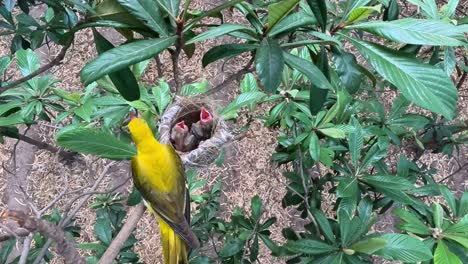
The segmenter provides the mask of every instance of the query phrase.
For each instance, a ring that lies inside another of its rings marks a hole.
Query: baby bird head
[[[154,139],[154,136],[150,128],[145,120],[141,118],[137,118],[133,116],[131,116],[131,120],[128,125],[129,130],[133,141],[137,145],[147,139]]]

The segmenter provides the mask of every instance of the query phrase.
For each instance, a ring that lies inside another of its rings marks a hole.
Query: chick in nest
[[[200,141],[209,139],[211,137],[213,125],[213,118],[210,112],[205,109],[207,108],[201,107],[200,116],[200,120],[193,124],[192,123],[191,129],[191,133]]]
[[[171,139],[173,143],[176,150],[183,152],[187,152],[196,148],[197,147],[199,142],[195,136],[189,133],[189,129],[187,125],[185,123],[183,120],[179,122],[172,128],[171,135]]]

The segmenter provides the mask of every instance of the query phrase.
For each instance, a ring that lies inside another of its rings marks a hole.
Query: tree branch
[[[146,208],[144,204],[140,203],[132,212],[125,223],[120,231],[114,239],[108,248],[99,261],[98,264],[111,264],[114,260],[119,254],[122,247],[135,228],[138,222],[141,218]]]
[[[70,160],[77,153],[62,150],[45,142],[34,139],[25,135],[19,134],[18,139],[25,142],[35,146],[39,148],[40,149],[44,149],[50,151],[50,152],[58,154],[67,160]]]
[[[73,38],[67,45],[63,46],[59,54],[51,61],[37,70],[28,75],[21,78],[8,84],[5,86],[0,86],[0,93],[2,93],[7,90],[15,87],[22,83],[27,81],[47,71],[53,67],[60,64],[64,58],[68,49],[73,41]]]
[[[64,257],[65,263],[76,264],[84,264],[86,263],[82,257],[78,253],[73,242],[69,241],[66,237],[64,231],[58,226],[44,220],[33,217],[28,215],[21,211],[16,211],[12,210],[1,213],[1,217],[4,218],[14,219],[20,226],[26,229],[32,233],[37,232],[41,233],[42,235],[51,239],[55,241],[57,245],[57,253]]]

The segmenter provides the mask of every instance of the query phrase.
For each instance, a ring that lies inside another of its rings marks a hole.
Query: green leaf
[[[202,12],[202,14],[193,19],[185,26],[184,31],[185,32],[189,30],[197,23],[204,18],[207,17],[213,16],[214,14],[218,14],[220,11],[233,6],[239,3],[245,1],[243,0],[231,0],[223,3],[209,10]],[[185,3],[189,3],[191,2],[187,2]]]
[[[383,6],[379,4],[379,5],[368,7],[370,6],[359,7],[351,11],[351,12],[348,17],[346,22],[347,24],[351,24],[358,21],[366,19],[375,12],[380,13],[382,7]]]
[[[435,0],[423,0],[425,1],[417,0],[408,0],[408,2],[409,2],[420,7],[422,9],[421,11],[424,15],[425,16],[431,18],[438,19],[439,17],[437,4],[436,4]]]
[[[450,226],[443,231],[446,233],[466,233],[468,229],[468,214],[466,214],[455,224]]]
[[[462,261],[452,252],[449,249],[442,240],[439,240],[434,255],[434,264],[462,264]]]
[[[269,31],[268,35],[271,36],[275,36],[282,33],[285,33],[300,27],[309,26],[313,25],[317,23],[317,20],[312,16],[304,12],[298,12],[290,15],[277,24],[276,24],[274,28]]]
[[[356,58],[353,54],[346,52],[341,52],[337,50],[333,50],[333,61],[336,68],[337,73],[340,78],[341,82],[350,94],[356,93],[359,89],[362,83],[363,75],[360,70]]]
[[[2,247],[0,251],[0,263],[7,263],[8,258],[10,255],[10,254],[15,247],[16,243],[16,239],[12,238],[10,238],[10,239],[4,242],[3,241]]]
[[[117,47],[111,50],[107,51],[100,55],[92,61],[86,64],[85,66],[81,71],[80,75],[81,79],[86,85],[101,78],[102,77],[111,73],[125,68],[129,66],[152,57],[172,45],[175,41],[177,37],[169,37],[163,38],[137,41]]]
[[[431,235],[432,231],[417,217],[411,213],[406,211],[399,208],[398,208],[393,211],[393,213],[404,221],[397,224],[396,227],[405,231],[420,235]]]
[[[355,170],[358,171],[359,160],[363,146],[363,134],[361,125],[360,125],[358,120],[354,117],[352,117],[350,121],[350,125],[354,126],[354,131],[350,133],[349,134],[349,146],[350,156],[354,166]]]
[[[415,59],[407,56],[389,48],[368,42],[349,38],[354,45],[373,67],[386,79],[397,87],[407,99],[411,101],[417,105],[443,115],[449,119],[453,119],[458,97],[458,92],[450,78],[441,70],[431,65],[422,64]]]
[[[358,192],[358,183],[357,178],[348,176],[341,179],[338,185],[336,193],[337,197],[343,198],[350,197],[355,197]]]
[[[109,74],[109,77],[119,92],[126,100],[131,101],[138,100],[140,97],[139,86],[137,81],[132,71],[127,67]],[[105,52],[114,48],[112,44],[94,29],[93,28],[93,33],[98,54],[101,54]]]
[[[168,31],[167,26],[160,12],[159,7],[155,0],[117,0],[121,6],[125,8],[128,12],[145,24],[147,26],[164,37],[168,36]]]
[[[184,85],[182,88],[181,95],[184,96],[190,96],[199,95],[205,93],[207,90],[208,92],[209,85],[208,81],[205,79],[204,78],[201,82]]]
[[[173,17],[177,17],[179,12],[180,0],[157,0],[158,3],[163,6],[164,9],[170,12],[170,13]]]
[[[318,131],[319,131],[325,135],[329,137],[335,138],[338,139],[344,139],[346,136],[345,131],[339,128],[332,127],[330,128],[319,128]]]
[[[261,198],[257,195],[256,195],[252,198],[251,203],[251,207],[252,217],[254,221],[258,221],[259,220],[262,213],[262,202]]]
[[[459,1],[460,0],[449,0],[447,4],[441,7],[440,11],[441,11],[444,17],[452,17],[455,13],[457,5],[458,7]]]
[[[161,114],[162,115],[167,106],[170,104],[171,100],[170,88],[168,83],[164,80],[160,79],[158,83],[158,86],[152,88],[152,92],[155,99],[159,114]]]
[[[109,246],[112,241],[112,230],[110,220],[109,218],[98,218],[94,226],[94,230],[97,236],[97,238],[105,244]]]
[[[457,215],[458,217],[462,217],[468,214],[468,191],[465,191],[462,196],[459,202],[458,206],[458,210]]]
[[[283,54],[286,64],[290,67],[299,71],[307,77],[316,86],[321,89],[332,89],[332,85],[329,82],[326,77],[318,67],[311,62],[307,60],[293,55],[289,53],[284,52]]]
[[[11,61],[11,57],[9,56],[3,56],[1,57],[0,58],[0,75],[4,73],[4,72],[8,67]]]
[[[0,127],[4,126],[8,126],[12,125],[21,124],[25,122],[20,114],[15,114],[7,117],[0,117]]]
[[[306,0],[309,5],[320,26],[322,30],[322,32],[326,32],[327,20],[327,9],[326,4],[324,0]]]
[[[313,160],[318,161],[320,160],[320,141],[316,133],[314,132],[313,131],[310,135],[309,152]]]
[[[272,4],[268,5],[268,31],[269,31],[274,28],[277,23],[278,23],[288,15],[296,6],[300,1],[301,0],[285,0]]]
[[[312,213],[312,214],[317,222],[317,223],[323,234],[327,240],[333,243],[335,242],[335,237],[328,219],[322,211],[316,209],[314,210],[313,208]]]
[[[368,255],[372,255],[375,251],[379,250],[385,247],[387,243],[387,241],[381,238],[368,238],[370,239],[363,240],[356,243],[355,243],[349,247],[357,252],[363,253]]]
[[[220,257],[224,257],[224,258],[232,256],[239,252],[244,248],[245,242],[245,241],[238,239],[231,239],[226,242],[221,250],[220,249],[219,255]]]
[[[91,250],[96,252],[96,254],[102,254],[106,251],[107,247],[101,243],[79,243],[77,246],[77,248],[84,250]]]
[[[390,21],[397,20],[399,16],[400,12],[400,7],[397,0],[390,0],[386,9],[385,10],[383,17],[383,20],[386,21]]]
[[[456,242],[465,248],[465,249],[468,248],[468,235],[466,231],[464,234],[460,233],[452,234],[454,233],[444,233],[444,239],[447,239],[452,240]],[[468,228],[466,229],[467,231],[468,229]]]
[[[228,57],[230,58],[241,54],[245,52],[251,51],[257,49],[259,46],[256,44],[250,44],[240,43],[238,44],[228,44],[217,46],[211,49],[205,53],[202,59],[202,66],[205,67],[209,64],[223,58]]]
[[[410,182],[405,178],[399,176],[391,175],[369,175],[361,177],[359,179],[370,185],[376,188],[386,189],[390,189],[403,191],[408,190],[415,188],[414,184]]]
[[[436,202],[435,201],[432,205],[433,213],[433,219],[435,227],[436,227],[440,229],[441,228],[444,217],[444,212],[442,206]]]
[[[230,103],[221,113],[221,117],[225,119],[235,118],[237,115],[236,111],[242,107],[249,105],[266,96],[263,92],[254,91],[252,92],[248,92],[240,94],[237,98]]]
[[[430,250],[423,242],[416,238],[412,237],[408,235],[400,234],[386,234],[379,237],[387,242],[385,247],[373,253],[380,256],[381,256],[389,260],[399,260],[405,262],[415,262],[424,261],[432,259],[432,255]]]
[[[129,160],[136,154],[136,150],[132,145],[123,142],[111,135],[92,128],[76,128],[58,134],[57,139],[57,143],[61,146],[81,153],[97,155],[105,158],[119,160]]]
[[[271,93],[275,93],[281,81],[281,76],[284,66],[284,59],[282,50],[280,46],[277,41],[270,38],[265,38],[262,42],[260,47],[257,50],[255,61],[256,66],[256,70],[259,76],[260,80],[262,84],[265,88],[267,92]]]
[[[327,100],[327,98],[329,91],[328,89],[322,89],[317,83],[317,78],[313,79],[310,79],[311,83],[309,94],[309,106],[311,113],[316,114],[321,111],[324,105]],[[328,82],[330,79],[330,69],[328,59],[327,52],[324,46],[321,46],[315,62],[315,64],[320,71],[327,80]]]
[[[40,67],[39,59],[35,52],[30,49],[26,49],[28,50],[18,50],[16,53],[16,57],[18,66],[21,73],[24,76],[30,75],[33,72],[39,69]]]
[[[189,40],[185,43],[185,45],[189,45],[197,42],[209,39],[211,39],[224,35],[228,34],[235,31],[241,31],[253,34],[255,35],[256,34],[254,30],[245,26],[237,24],[222,24],[222,25],[212,28],[200,34]]]
[[[457,209],[456,200],[454,196],[448,187],[444,185],[439,185],[439,189],[441,193],[446,201],[449,207],[452,212],[453,216],[456,216],[457,214]]]
[[[375,21],[349,26],[345,28],[363,30],[395,42],[420,45],[445,46],[462,46],[467,44],[464,34],[462,29],[450,23],[439,20],[431,20],[407,18],[391,21]]]
[[[338,250],[338,248],[332,245],[327,244],[319,241],[308,239],[302,239],[300,240],[289,240],[285,245],[286,248],[290,251],[294,253],[309,254],[314,254],[312,255],[330,253]]]
[[[134,187],[128,197],[127,201],[127,205],[130,206],[134,206],[138,204],[142,201],[142,198],[140,192]]]
[[[342,90],[337,92],[337,100],[335,104],[328,110],[326,116],[320,121],[319,126],[329,123],[336,117],[341,115],[345,110],[346,106],[351,100],[352,99],[348,92],[344,90]]]

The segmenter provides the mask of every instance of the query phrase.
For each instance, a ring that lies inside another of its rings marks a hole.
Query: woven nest
[[[218,156],[222,147],[228,143],[235,139],[235,135],[229,128],[226,121],[216,115],[214,108],[213,103],[201,99],[187,98],[177,98],[175,102],[167,108],[160,120],[159,130],[160,136],[160,142],[164,144],[172,144],[171,139],[171,130],[175,124],[183,120],[189,128],[200,119],[200,111],[201,107],[205,107],[213,116],[213,126],[210,138],[200,142],[197,148],[187,152],[183,152],[177,151],[185,166],[190,167],[201,167],[211,164]]]

